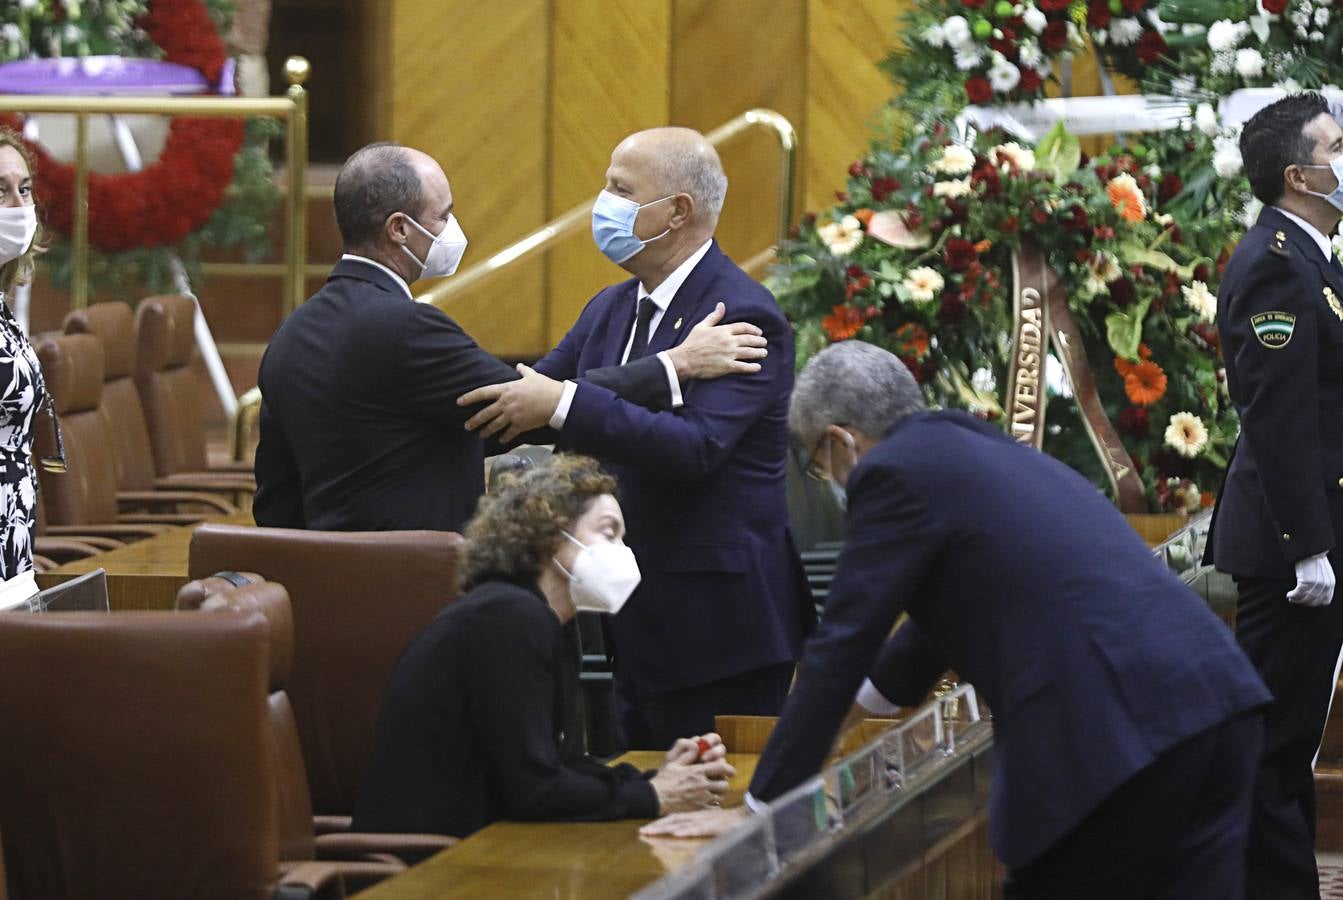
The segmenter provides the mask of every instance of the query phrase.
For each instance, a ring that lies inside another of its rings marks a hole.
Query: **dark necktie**
[[[631,347],[627,361],[633,361],[643,357],[646,352],[649,341],[651,319],[656,308],[650,297],[644,297],[639,300]]]

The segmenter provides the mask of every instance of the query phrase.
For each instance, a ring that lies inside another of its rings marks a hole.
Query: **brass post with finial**
[[[293,105],[288,121],[287,151],[289,176],[289,226],[287,259],[289,284],[286,301],[287,313],[303,302],[305,295],[306,245],[306,170],[308,159],[308,95],[304,86],[311,73],[310,61],[301,56],[290,56],[285,60],[284,73],[289,85],[286,92]]]

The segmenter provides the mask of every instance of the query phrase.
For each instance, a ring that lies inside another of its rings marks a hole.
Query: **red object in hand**
[[[699,756],[703,756],[710,748],[709,742],[703,738],[699,738],[697,741],[697,749]]]

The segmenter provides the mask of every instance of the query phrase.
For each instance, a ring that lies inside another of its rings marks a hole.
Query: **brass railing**
[[[286,121],[288,128],[286,145],[289,215],[285,266],[287,309],[291,310],[304,300],[304,268],[306,248],[306,210],[304,196],[308,152],[307,95],[303,86],[311,70],[307,60],[294,55],[284,63],[289,86],[285,97],[269,98],[195,97],[151,97],[0,95],[0,112],[31,114],[70,114],[76,118],[75,161],[75,186],[73,232],[70,236],[72,252],[72,299],[75,309],[87,306],[89,294],[88,197],[88,171],[87,146],[89,117],[99,115],[157,115],[236,118],[261,117]]]
[[[595,197],[578,205],[486,259],[421,294],[417,300],[443,308],[457,295],[506,268],[549,248],[558,241],[588,226]],[[776,136],[781,152],[778,223],[779,240],[787,239],[793,213],[797,138],[795,129],[789,120],[778,112],[764,108],[749,110],[709,132],[705,137],[715,147],[753,128],[762,126]]]

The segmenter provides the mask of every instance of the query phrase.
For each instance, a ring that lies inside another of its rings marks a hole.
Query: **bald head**
[[[366,249],[379,241],[386,229],[388,217],[399,212],[423,221],[429,206],[436,206],[451,205],[450,189],[442,169],[432,157],[420,151],[391,143],[383,142],[368,145],[353,153],[342,167],[335,184],[334,201],[336,219],[346,250]]]
[[[637,132],[624,139],[613,152],[611,170],[621,169],[649,182],[659,197],[675,194],[687,194],[691,199],[694,207],[691,219],[694,224],[712,230],[720,215],[727,188],[727,179],[717,152],[701,133],[689,128],[665,127]]]

